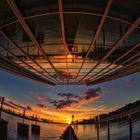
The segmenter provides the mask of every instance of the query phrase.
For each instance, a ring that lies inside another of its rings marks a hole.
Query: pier
[[[61,137],[61,139],[66,140],[79,140],[76,135],[71,125],[69,125],[64,132]]]

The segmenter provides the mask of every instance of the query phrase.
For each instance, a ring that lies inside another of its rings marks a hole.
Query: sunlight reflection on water
[[[41,126],[41,131],[40,136],[36,136],[31,134],[31,131],[29,134],[29,138],[27,139],[25,139],[17,137],[17,122],[22,122],[22,119],[14,116],[8,115],[4,113],[3,118],[9,122],[8,127],[8,140],[60,140],[60,137],[63,133],[67,126],[68,125],[62,124],[55,124],[43,123],[39,123],[37,124]],[[110,127],[111,131],[111,140],[128,140],[129,134],[129,127],[127,121],[126,122],[116,123],[111,123]],[[79,140],[96,140],[96,129],[95,125],[79,125],[77,126],[73,126],[75,132]],[[138,119],[133,119],[133,139],[136,140],[140,140],[140,118]],[[100,127],[100,140],[107,140],[107,129],[105,125],[104,127]],[[31,124],[34,124],[34,122],[28,120],[24,121],[31,126]]]

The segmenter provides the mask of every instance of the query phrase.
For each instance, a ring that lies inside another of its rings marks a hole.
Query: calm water
[[[22,122],[22,119],[10,115],[4,114],[3,117],[4,118],[9,121],[9,127],[8,140],[60,140],[60,137],[65,129],[66,129],[67,125],[63,124],[51,124],[43,123],[39,123],[37,124],[41,126],[41,132],[40,136],[31,135],[31,131],[28,139],[19,138],[17,135],[16,130],[17,132],[17,122]],[[123,122],[119,123],[113,123],[110,125],[111,131],[111,140],[130,140],[128,139],[129,133],[129,127],[127,122]],[[80,125],[78,126],[73,126],[74,129],[76,134],[79,139],[80,140],[96,140],[96,129],[95,125]],[[136,118],[138,119],[133,119],[133,140],[140,140],[140,118]],[[100,140],[107,140],[107,129],[105,125],[104,127],[100,127]],[[34,123],[34,122],[26,120],[25,122],[28,124],[30,124]]]

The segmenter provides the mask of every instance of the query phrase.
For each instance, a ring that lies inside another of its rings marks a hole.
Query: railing
[[[132,127],[133,129],[132,125],[133,127],[132,119],[134,115],[135,114],[140,112],[140,106],[138,106],[125,112],[121,113],[117,115],[113,115],[101,120],[100,120],[99,116],[96,116],[96,121],[97,135],[97,140],[100,140],[100,126],[99,128],[100,124],[101,124],[105,122],[106,122],[107,126],[107,134],[108,138],[106,139],[110,140],[110,130],[111,132],[110,127],[110,123],[117,120],[124,118],[126,118],[127,122],[128,120],[129,130],[128,128],[129,134],[129,140],[132,140],[133,138],[133,131]]]
[[[27,107],[22,106],[15,103],[9,100],[4,97],[1,97],[0,95],[0,119],[2,116],[2,112],[6,112],[7,113],[18,117],[23,118],[23,123],[25,118],[26,119],[31,120],[37,122],[35,121],[42,122],[51,122],[43,118],[39,117],[39,113],[37,114],[38,113],[33,111]]]
[[[111,115],[101,120],[100,121],[100,122],[104,122],[117,120],[123,118],[131,116],[133,116],[133,114],[135,114],[139,112],[140,112],[140,105],[136,107],[128,110],[128,111],[117,114]]]

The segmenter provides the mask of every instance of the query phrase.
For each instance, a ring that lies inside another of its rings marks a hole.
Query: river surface
[[[69,125],[63,124],[59,124],[43,123],[39,123],[37,124],[41,126],[41,131],[40,136],[36,136],[31,134],[31,132],[29,132],[29,138],[21,138],[17,136],[17,122],[22,122],[22,119],[14,116],[3,113],[2,117],[9,122],[8,127],[8,140],[60,140],[60,137],[63,133],[67,127]],[[110,135],[111,139],[109,140],[129,140],[129,126],[127,120],[126,122],[116,123],[112,123],[110,124],[111,136]],[[79,139],[80,140],[97,140],[96,133],[96,126],[94,125],[79,125],[77,126],[73,126],[75,133]],[[140,118],[136,118],[132,120],[133,122],[133,140],[140,140]],[[105,125],[104,127],[100,127],[100,140],[107,140],[107,128]],[[30,125],[35,123],[34,122],[27,120],[24,122]]]

